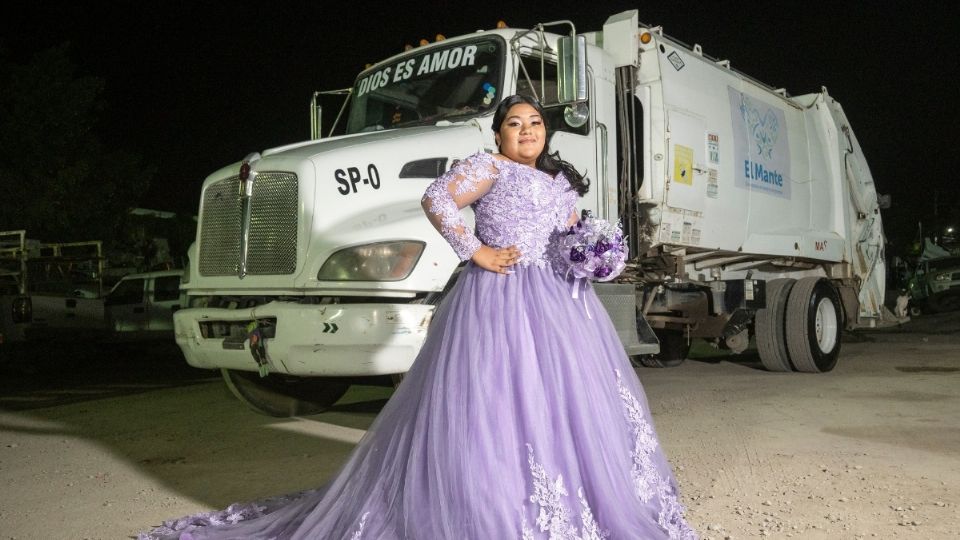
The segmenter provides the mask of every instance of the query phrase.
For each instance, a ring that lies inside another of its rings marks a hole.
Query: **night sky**
[[[598,30],[609,15],[637,7],[641,23],[663,26],[667,34],[689,44],[700,43],[707,55],[731,60],[733,67],[775,87],[785,87],[793,96],[816,91],[823,85],[842,104],[863,147],[880,192],[893,195],[893,207],[883,213],[889,238],[910,239],[920,218],[931,221],[936,193],[943,225],[957,217],[957,191],[953,186],[959,165],[954,138],[958,119],[957,16],[913,3],[898,3],[896,8],[866,9],[841,6],[842,2],[767,2],[754,6],[740,2],[631,2],[623,1],[479,2],[327,2],[24,2],[16,0],[5,11],[0,28],[0,47],[16,62],[26,62],[36,51],[68,41],[81,73],[105,78],[107,105],[102,128],[105,139],[132,148],[160,166],[161,173],[139,203],[142,207],[196,214],[201,183],[207,174],[252,152],[309,137],[308,102],[313,91],[347,87],[364,66],[399,52],[407,45],[440,33],[451,36],[494,27],[500,18],[516,28],[557,19],[571,19],[580,31]]]

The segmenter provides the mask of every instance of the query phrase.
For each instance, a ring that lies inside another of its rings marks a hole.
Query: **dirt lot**
[[[957,538],[960,531],[960,314],[916,320],[899,328],[847,337],[838,369],[823,375],[775,374],[762,371],[755,356],[692,359],[677,369],[640,370],[663,444],[676,468],[690,519],[704,538]],[[249,499],[316,486],[335,472],[391,393],[388,389],[356,386],[331,412],[299,419],[277,420],[246,411],[211,374],[186,367],[173,349],[157,349],[153,355],[123,347],[85,355],[63,350],[34,354],[26,367],[8,354],[3,359],[0,386],[0,538],[124,538],[168,518]]]

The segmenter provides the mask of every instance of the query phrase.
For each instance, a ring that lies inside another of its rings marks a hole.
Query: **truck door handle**
[[[144,313],[145,311],[144,307],[140,306],[141,307],[135,307],[133,308],[133,312],[139,314]]]

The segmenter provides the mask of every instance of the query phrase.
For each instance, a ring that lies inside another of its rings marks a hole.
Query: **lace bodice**
[[[547,263],[546,250],[551,234],[566,227],[575,216],[576,193],[562,172],[553,177],[542,171],[513,161],[497,159],[490,154],[479,152],[459,162],[429,186],[423,198],[423,205],[430,219],[462,260],[467,260],[484,244],[491,247],[500,248],[516,245],[521,254],[517,264],[525,266],[533,264],[542,267]],[[476,233],[468,228],[459,210],[469,205],[473,207],[476,224]]]

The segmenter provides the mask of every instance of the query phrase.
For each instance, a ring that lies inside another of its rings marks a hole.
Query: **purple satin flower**
[[[593,247],[593,252],[597,255],[601,255],[606,252],[612,248],[612,244],[607,242],[603,240],[599,240]]]
[[[612,270],[609,266],[599,266],[594,272],[594,276],[598,278],[606,278],[611,274]]]
[[[582,262],[586,260],[586,256],[585,252],[583,248],[578,246],[571,248],[569,257],[570,261],[575,262]]]

